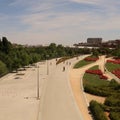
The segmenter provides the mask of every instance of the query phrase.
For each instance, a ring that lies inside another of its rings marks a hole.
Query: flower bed
[[[107,80],[109,78],[107,76],[103,75],[102,76],[101,74],[100,79],[104,79]]]
[[[83,60],[88,61],[97,61],[99,58],[87,57]]]
[[[99,75],[100,80],[101,79],[103,79],[107,80],[109,78],[107,76],[103,75],[102,71],[98,69],[99,70],[86,70],[85,72],[90,74],[94,74]]]
[[[119,78],[120,78],[120,69],[116,69],[112,71],[113,74]]]
[[[116,64],[120,64],[120,59],[115,59],[113,60],[108,60],[106,61],[112,63]]]
[[[107,60],[108,63],[112,63],[111,65],[111,67],[113,63],[114,66],[113,69],[111,71],[114,75],[120,79],[120,67],[119,69],[120,63],[120,59],[116,59],[112,60]],[[117,65],[116,66],[116,64],[117,64]]]
[[[102,75],[102,71],[100,70],[86,70],[86,74],[87,73],[93,74]]]

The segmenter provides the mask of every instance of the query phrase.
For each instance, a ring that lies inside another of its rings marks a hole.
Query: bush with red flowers
[[[88,57],[87,57],[83,60],[88,61],[96,61],[100,58]]]
[[[119,78],[120,78],[120,69],[116,69],[112,71],[113,74]]]
[[[107,81],[108,77],[104,75],[103,74],[102,76],[101,74],[100,79],[106,79]]]
[[[115,59],[113,60],[108,60],[106,61],[112,63],[116,64],[120,64],[120,59]]]
[[[106,79],[104,80],[108,79],[108,77],[104,75],[103,75],[102,71],[98,69],[99,70],[86,70],[85,72],[90,74],[94,74],[99,75],[100,79]]]
[[[86,74],[87,73],[93,74],[102,75],[102,71],[98,69],[99,70],[86,70]]]

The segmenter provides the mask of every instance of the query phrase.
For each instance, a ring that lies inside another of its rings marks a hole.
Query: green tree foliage
[[[12,47],[12,44],[8,41],[6,37],[4,37],[3,36],[2,41],[0,44],[1,44],[1,48],[2,52],[6,53],[7,55],[9,53]]]
[[[1,60],[0,62],[0,76],[2,76],[7,73],[7,72],[8,71],[6,66]]]
[[[120,107],[120,94],[118,92],[118,94],[107,97],[105,101],[105,105],[112,107]]]
[[[14,45],[9,42],[6,37],[2,37],[2,39],[0,39],[0,60],[5,63],[6,67],[7,67],[9,72],[15,70],[16,70],[20,67],[23,67],[30,64],[37,62],[41,60],[50,59],[60,57],[69,57],[76,56],[82,54],[87,54],[91,52],[90,49],[86,48],[81,49],[78,48],[64,47],[61,45],[56,45],[55,43],[51,43],[50,45],[45,47],[41,46],[25,47],[21,45]]]
[[[120,48],[115,48],[117,49],[113,49],[111,53],[112,55],[113,56],[117,58],[120,58]]]
[[[118,112],[111,112],[109,116],[110,118],[110,120],[120,120],[120,111]]]
[[[98,57],[100,53],[99,52],[97,49],[92,49],[92,55]]]
[[[92,113],[95,120],[107,120],[107,118],[105,114],[103,109],[102,108],[100,104],[95,101],[91,101],[90,104],[90,109]]]
[[[58,45],[57,48],[57,57],[61,57],[66,55],[66,53],[64,47],[62,45]]]

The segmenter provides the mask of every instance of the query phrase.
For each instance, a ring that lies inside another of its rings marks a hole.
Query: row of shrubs
[[[109,114],[110,120],[120,120],[120,112],[110,112],[110,116]]]
[[[119,98],[120,101],[120,97],[118,97],[120,94],[119,95],[120,88],[120,84],[119,84],[113,79],[109,82],[110,83],[103,86],[94,86],[87,84],[89,83],[84,83],[84,90],[85,92],[99,96],[106,97],[111,97],[112,94],[112,98],[117,99]]]
[[[120,94],[118,92],[118,94],[107,97],[105,101],[105,105],[112,107],[118,107],[119,106],[120,108]]]
[[[106,90],[101,88],[88,85],[85,85],[84,87],[84,91],[88,93],[93,94],[99,96],[105,97],[111,95],[111,94],[108,90],[104,91]]]
[[[92,113],[94,120],[108,120],[104,112],[104,110],[101,106],[100,104],[95,101],[92,100],[90,103],[90,107],[89,105],[90,110]]]
[[[94,119],[95,120],[108,120],[106,116],[104,111],[108,111],[105,109],[108,109],[108,107],[105,108],[105,105],[103,105],[93,100],[90,102],[90,106],[89,107]],[[110,112],[109,116],[110,120],[120,120],[120,113],[119,106],[117,111],[115,106],[114,110],[111,106],[110,111]]]

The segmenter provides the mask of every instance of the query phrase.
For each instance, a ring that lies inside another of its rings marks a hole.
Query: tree
[[[97,49],[95,49],[92,51],[92,55],[98,57],[99,55],[99,53]]]
[[[3,37],[2,40],[2,51],[7,54],[9,53],[12,47],[12,44],[8,41],[6,37]]]
[[[2,76],[8,72],[6,65],[1,61],[0,62],[0,76]]]
[[[21,67],[20,64],[20,59],[16,58],[13,59],[12,70],[16,70],[16,72],[18,68]]]
[[[56,55],[57,48],[55,43],[51,43],[48,48],[48,49],[49,58],[53,58],[57,56]]]
[[[57,54],[56,52],[57,57],[61,57],[66,55],[66,53],[64,47],[62,45],[58,45],[57,48]]]
[[[23,67],[29,64],[29,55],[24,51],[23,51],[20,56],[20,58],[19,58],[21,62],[21,66]]]
[[[90,109],[93,115],[95,120],[107,120],[107,118],[105,114],[103,109],[101,108],[100,104],[95,101],[92,100],[90,103]]]

